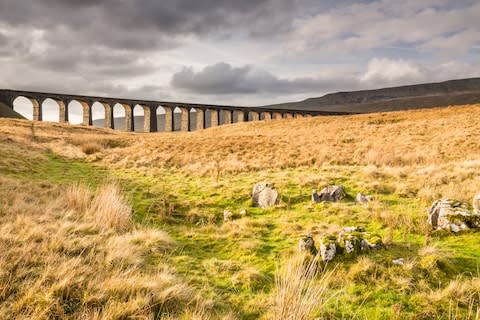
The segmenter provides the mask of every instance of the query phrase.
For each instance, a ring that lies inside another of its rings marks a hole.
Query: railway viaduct
[[[42,105],[48,98],[58,103],[59,113],[59,122],[68,122],[68,109],[71,102],[76,101],[82,106],[83,114],[83,125],[92,126],[92,107],[94,103],[100,103],[105,108],[104,127],[114,129],[114,120],[113,107],[118,104],[124,108],[125,114],[125,131],[135,131],[133,109],[138,105],[143,108],[144,114],[143,132],[157,132],[158,127],[157,120],[157,109],[161,107],[165,110],[165,122],[164,131],[174,131],[177,126],[181,131],[200,130],[206,128],[208,115],[210,127],[239,122],[316,116],[321,115],[343,115],[347,113],[304,110],[279,109],[260,107],[248,107],[172,102],[118,98],[89,96],[14,90],[0,90],[0,102],[13,109],[15,99],[23,97],[31,101],[33,108],[33,121],[42,121]],[[174,112],[179,109],[181,114],[179,127],[175,122]],[[195,129],[190,126],[192,115],[195,119]]]

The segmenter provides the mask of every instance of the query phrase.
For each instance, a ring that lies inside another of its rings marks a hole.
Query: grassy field
[[[480,104],[460,107],[342,117],[323,117],[238,124],[191,133],[128,134],[107,130],[47,123],[0,119],[0,318],[142,319],[302,319],[301,313],[281,313],[285,306],[311,307],[303,319],[480,319],[480,244],[478,231],[455,235],[431,231],[426,223],[426,211],[434,199],[445,197],[468,201],[480,190],[480,124],[473,115],[480,112]],[[386,248],[351,257],[338,257],[289,299],[282,284],[299,282],[294,264],[299,237],[311,232],[318,244],[322,235],[355,224],[382,236]],[[265,180],[272,182],[281,195],[281,202],[272,209],[252,208],[251,193],[254,183]],[[311,189],[319,189],[328,184],[343,184],[349,196],[338,203],[311,204]],[[248,211],[247,217],[223,223],[223,210],[239,213],[243,208]],[[366,206],[356,205],[353,200],[357,192],[373,195],[374,200]],[[392,264],[395,258],[405,258],[404,266]],[[309,288],[316,294],[308,300]]]

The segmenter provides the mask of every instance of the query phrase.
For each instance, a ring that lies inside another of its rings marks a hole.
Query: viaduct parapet
[[[114,115],[113,110],[116,105],[123,107],[125,114],[125,123],[124,127],[126,131],[135,131],[133,110],[136,106],[140,106],[144,113],[143,132],[158,132],[157,109],[161,107],[164,111],[165,120],[164,131],[173,131],[177,126],[182,131],[201,130],[206,128],[208,122],[210,127],[240,122],[289,118],[310,117],[320,115],[345,115],[350,113],[303,110],[275,109],[270,108],[217,105],[146,100],[76,95],[54,93],[12,90],[0,90],[0,102],[13,109],[15,99],[23,97],[31,101],[33,108],[33,121],[42,121],[43,114],[42,110],[45,100],[50,99],[58,103],[59,113],[59,122],[69,122],[68,115],[68,110],[71,102],[76,101],[81,105],[83,113],[83,125],[89,126],[93,125],[92,110],[94,102],[104,106],[104,127],[114,129]],[[175,110],[181,111],[180,123],[175,123],[176,119],[174,115]],[[192,116],[195,117],[196,128],[192,128],[191,124]]]

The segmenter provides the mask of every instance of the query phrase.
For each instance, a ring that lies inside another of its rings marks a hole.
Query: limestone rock
[[[337,245],[336,236],[334,235],[327,235],[322,238],[320,245],[320,253],[323,261],[326,262],[333,260],[335,258],[337,251]]]
[[[273,187],[271,183],[265,182],[257,183],[254,187],[252,193],[252,200],[254,205],[261,208],[268,208],[278,203],[279,199],[279,195],[277,191]]]
[[[248,210],[244,209],[242,210],[241,210],[239,214],[240,214],[241,217],[243,217],[247,216],[247,211]]]
[[[312,195],[312,202],[317,203],[325,201],[328,202],[335,202],[340,200],[344,198],[346,195],[344,188],[342,186],[330,185],[320,191],[320,193],[317,193],[316,190],[313,190]]]
[[[455,233],[472,228],[476,228],[480,227],[480,215],[471,213],[468,209],[468,205],[464,202],[448,199],[441,199],[434,202],[428,212],[428,222],[432,227],[434,229],[444,229]]]
[[[480,215],[480,193],[478,193],[474,196],[472,205],[474,210],[474,214],[476,214]]]
[[[359,204],[366,204],[372,200],[372,196],[366,196],[359,192],[356,197],[355,200],[356,203]]]
[[[315,243],[313,238],[311,234],[308,234],[300,239],[299,242],[299,252],[308,252],[312,254],[312,255],[316,255],[318,251],[316,247],[315,248]]]
[[[393,259],[392,262],[394,265],[404,265],[404,258],[399,258],[397,259]]]

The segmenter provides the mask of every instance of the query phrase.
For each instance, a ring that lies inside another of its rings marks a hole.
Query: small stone
[[[254,187],[252,193],[252,199],[254,206],[262,208],[268,208],[273,206],[278,203],[279,199],[279,195],[277,191],[273,187],[271,183],[265,182],[257,183]]]
[[[366,196],[359,192],[356,197],[355,200],[356,203],[359,204],[366,204],[372,200],[372,197],[370,196]]]
[[[316,255],[318,251],[315,246],[315,243],[311,234],[308,234],[300,239],[299,242],[299,252],[308,252],[312,254],[312,255]]]
[[[392,260],[392,263],[395,265],[404,265],[404,258],[400,258]]]
[[[242,210],[241,210],[239,214],[240,214],[241,217],[243,217],[247,216],[247,211],[248,210],[244,209]]]
[[[223,214],[224,218],[224,222],[227,222],[232,220],[233,218],[233,214],[229,211],[228,210],[224,210]]]

